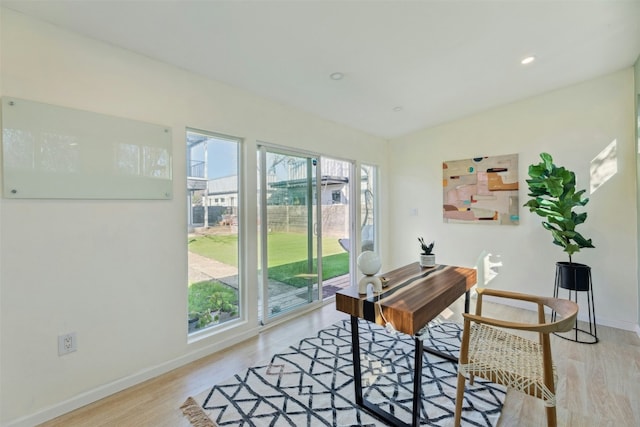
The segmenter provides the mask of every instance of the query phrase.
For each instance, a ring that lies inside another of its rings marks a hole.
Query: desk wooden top
[[[379,295],[375,294],[359,295],[357,287],[353,286],[340,291],[336,295],[336,310],[382,325],[386,324],[379,313],[381,307],[386,320],[393,325],[396,330],[407,334],[414,335],[430,321],[476,284],[476,269],[470,268],[442,265],[437,265],[431,268],[422,267],[416,262],[381,275],[388,280],[385,287]]]

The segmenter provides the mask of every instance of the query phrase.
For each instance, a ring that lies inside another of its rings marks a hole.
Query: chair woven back
[[[464,387],[467,376],[473,383],[473,377],[477,376],[525,393],[543,400],[546,408],[548,426],[554,427],[557,423],[555,410],[556,400],[555,390],[556,372],[552,359],[549,334],[555,332],[563,332],[571,329],[575,323],[578,310],[577,304],[572,301],[496,290],[478,289],[478,298],[476,306],[476,314],[464,314],[464,328],[459,360],[455,426],[459,426],[462,416]],[[526,323],[514,322],[482,316],[482,295],[528,301],[537,305],[538,323]],[[508,330],[537,332],[539,338],[536,342]],[[558,320],[546,323],[545,306],[553,310]]]

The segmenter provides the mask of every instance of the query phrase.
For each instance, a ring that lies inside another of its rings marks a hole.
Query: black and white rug
[[[182,409],[194,426],[380,426],[385,425],[355,405],[350,322],[345,320],[320,331],[317,336],[304,339],[284,352],[273,356],[269,362],[250,368],[195,398],[189,398]],[[366,399],[406,422],[410,421],[412,404],[414,343],[412,337],[404,334],[389,334],[381,327],[366,321],[359,321],[363,384]],[[423,364],[421,426],[453,426],[457,375],[456,363],[425,353]],[[496,426],[505,396],[505,388],[477,378],[473,386],[466,386],[462,426]],[[457,355],[462,328],[455,323],[441,323],[426,329],[423,335],[425,345]]]

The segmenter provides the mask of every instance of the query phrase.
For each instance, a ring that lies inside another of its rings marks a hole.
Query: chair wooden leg
[[[461,415],[463,403],[465,382],[465,377],[460,373],[458,373],[456,400],[455,416],[454,423],[454,427],[459,427],[461,422]]]
[[[547,424],[548,427],[557,427],[556,407],[554,406],[552,407],[545,407],[546,410]]]

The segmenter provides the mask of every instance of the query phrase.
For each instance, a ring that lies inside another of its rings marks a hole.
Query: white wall
[[[312,150],[337,158],[360,160],[386,168],[387,142],[263,99],[162,63],[68,32],[2,8],[0,94],[171,126],[173,130],[174,196],[172,201],[72,200],[30,200],[0,199],[0,305],[1,336],[0,425],[31,425],[162,372],[257,333],[257,315],[253,311],[240,329],[189,344],[187,340],[186,180],[184,131],[187,126],[244,138],[245,198],[244,222],[247,298],[256,305],[255,244],[247,244],[256,231],[256,140]],[[57,335],[77,331],[78,351],[60,358],[57,354]]]
[[[438,261],[472,266],[482,249],[497,255],[504,264],[492,286],[543,294],[552,293],[555,261],[566,259],[534,216],[521,208],[521,225],[513,227],[477,226],[441,223],[441,161],[484,155],[520,153],[520,182],[525,182],[527,165],[537,161],[538,152],[549,151],[558,162],[576,171],[580,187],[588,187],[589,162],[612,140],[618,141],[618,174],[591,196],[584,232],[598,248],[581,252],[575,259],[593,266],[597,321],[627,328],[638,320],[635,163],[632,73],[631,69],[391,141],[391,152],[384,141],[256,97],[230,87],[126,51],[73,34],[0,8],[0,94],[172,126],[174,142],[174,197],[173,201],[0,200],[0,424],[30,425],[188,361],[257,332],[254,312],[240,331],[228,332],[190,344],[186,337],[186,210],[184,130],[187,126],[245,138],[245,244],[246,248],[248,299],[255,298],[255,246],[246,242],[256,232],[255,149],[258,140],[318,151],[326,155],[381,165],[383,176],[381,206],[384,269],[418,259],[417,236],[435,239]],[[57,335],[77,331],[79,351],[63,357],[57,357]],[[418,208],[418,216],[409,215],[412,208]],[[522,204],[526,191],[520,190]]]
[[[438,262],[473,266],[482,250],[491,253],[503,264],[496,279],[491,283],[492,287],[545,295],[553,295],[555,261],[568,261],[566,254],[552,243],[551,234],[541,227],[541,218],[520,207],[520,226],[499,226],[443,223],[441,210],[442,198],[442,162],[485,155],[519,154],[520,206],[527,200],[526,182],[528,165],[539,162],[539,152],[551,153],[556,163],[575,171],[579,188],[589,188],[590,161],[612,141],[617,141],[617,174],[590,196],[587,221],[580,229],[584,236],[593,239],[596,249],[583,249],[572,260],[590,265],[592,270],[597,322],[633,330],[638,318],[636,163],[634,135],[634,107],[633,68],[628,68],[619,72],[419,132],[391,141],[392,154],[390,172],[390,204],[393,208],[390,235],[395,237],[390,241],[391,264],[398,265],[418,259],[418,236],[436,240],[435,250]],[[410,216],[410,209],[418,208],[418,216]]]

